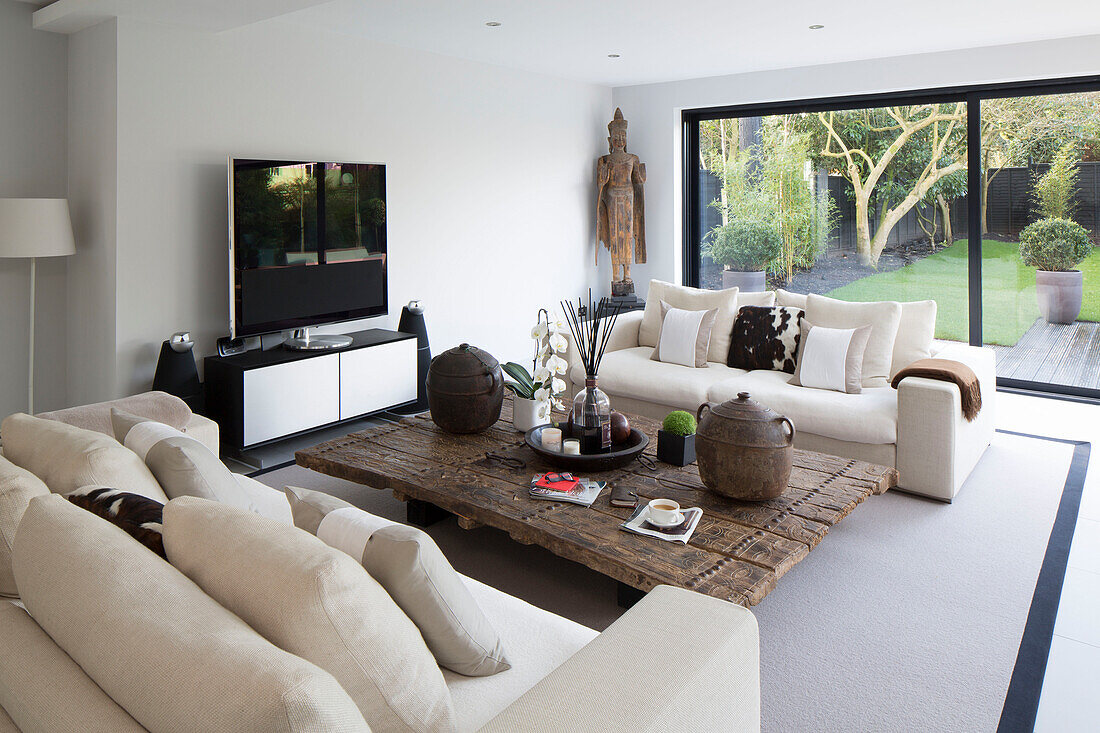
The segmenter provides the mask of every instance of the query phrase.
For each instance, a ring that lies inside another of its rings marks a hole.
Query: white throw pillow
[[[851,329],[838,329],[814,326],[803,319],[801,326],[802,334],[796,369],[790,385],[857,394],[862,390],[861,370],[866,346],[872,329],[869,325]]]
[[[900,323],[892,354],[892,362],[890,374],[891,380],[902,369],[920,359],[930,358],[932,345],[934,339],[937,313],[937,303],[934,299],[924,301],[902,302]]]
[[[306,525],[312,524],[311,513],[324,512],[315,534],[325,543],[352,556],[378,581],[418,627],[428,647],[440,665],[466,676],[488,676],[511,668],[504,654],[501,637],[469,592],[461,577],[452,567],[429,535],[418,529],[384,519],[352,506],[338,507],[318,493],[287,486],[287,492],[297,506],[314,506],[303,512]]]
[[[639,329],[638,345],[656,347],[663,319],[660,303],[664,302],[675,308],[686,310],[703,310],[718,309],[708,348],[707,361],[725,363],[729,350],[730,336],[738,307],[738,291],[737,287],[717,291],[680,286],[653,279],[649,285],[646,308]]]
[[[777,305],[785,307],[796,307],[805,310],[807,306],[807,295],[788,291],[778,288],[775,292]]]
[[[709,345],[718,310],[682,310],[661,302],[662,322],[657,344],[650,359],[667,363],[673,363],[695,368],[703,368],[707,366]]]
[[[807,296],[805,319],[811,324],[830,328],[847,329],[871,326],[871,333],[863,356],[862,373],[862,387],[888,387],[894,346],[901,317],[901,304],[892,301],[874,302],[848,302],[813,294]]]
[[[737,295],[737,313],[740,313],[740,307],[749,306],[773,307],[776,303],[776,294],[771,291],[761,291],[757,292],[739,291]]]

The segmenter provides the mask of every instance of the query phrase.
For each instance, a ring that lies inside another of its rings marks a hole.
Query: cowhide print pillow
[[[162,518],[163,504],[143,496],[105,487],[87,486],[65,495],[69,501],[118,526],[161,557],[166,558],[162,536]]]
[[[800,339],[800,324],[805,312],[800,308],[785,306],[744,306],[739,309],[731,334],[731,344],[727,362],[730,367],[748,370],[764,370],[781,371],[793,374],[795,370]]]

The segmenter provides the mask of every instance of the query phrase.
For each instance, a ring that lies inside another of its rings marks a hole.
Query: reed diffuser
[[[610,452],[612,443],[611,433],[610,404],[608,397],[597,385],[597,374],[611,333],[621,310],[621,304],[612,304],[608,298],[601,298],[598,303],[593,300],[590,290],[587,306],[579,298],[575,306],[571,301],[562,301],[563,310],[581,361],[585,369],[586,376],[584,389],[575,396],[573,403],[573,434],[579,440],[582,455]]]

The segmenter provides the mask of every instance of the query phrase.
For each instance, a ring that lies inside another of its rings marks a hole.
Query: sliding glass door
[[[752,283],[852,301],[929,299],[937,301],[937,339],[992,345],[998,350],[999,376],[1005,383],[1100,395],[1100,251],[1093,246],[1100,242],[1100,80],[1064,85],[1023,89],[945,90],[902,95],[793,102],[764,106],[686,111],[685,116],[685,281],[700,288],[755,287]],[[1055,265],[1083,273],[1081,313],[1057,325],[1041,313],[1048,303],[1064,304],[1066,288],[1052,285],[1078,276],[1040,271]],[[1088,241],[1074,251],[1083,261],[1039,262],[1083,231]]]

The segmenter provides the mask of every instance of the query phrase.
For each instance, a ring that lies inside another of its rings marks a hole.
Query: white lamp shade
[[[0,199],[0,258],[27,258],[75,255],[75,245],[67,199]]]

